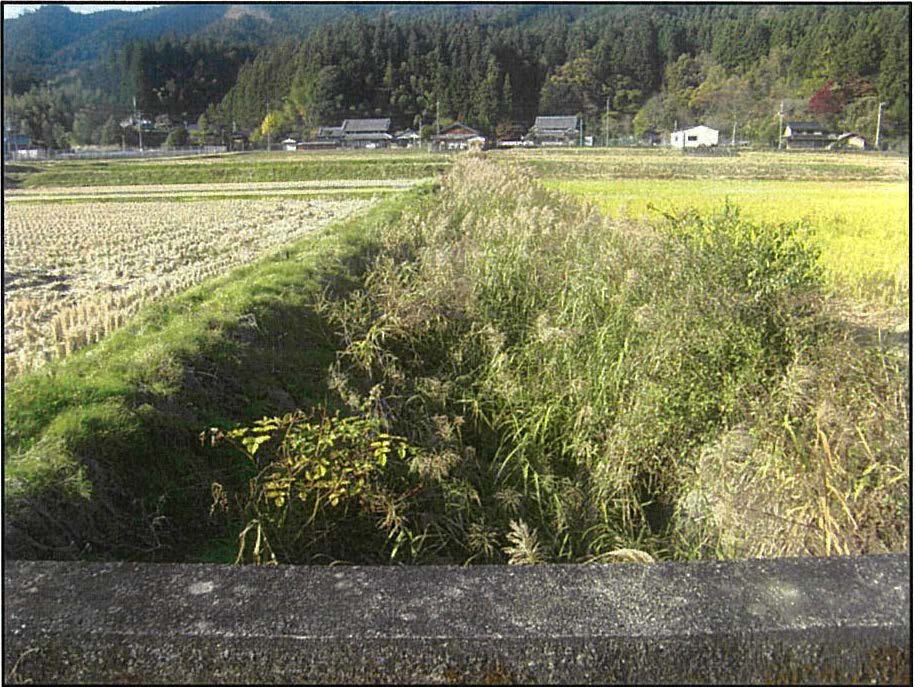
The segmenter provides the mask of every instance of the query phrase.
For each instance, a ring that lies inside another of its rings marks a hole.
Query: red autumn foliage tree
[[[808,109],[817,116],[833,116],[838,114],[842,109],[845,103],[842,91],[836,87],[833,81],[828,81],[826,84],[816,91],[810,99],[808,105]]]

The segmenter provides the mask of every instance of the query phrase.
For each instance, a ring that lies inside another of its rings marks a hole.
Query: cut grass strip
[[[354,188],[409,188],[424,179],[343,179],[290,182],[271,182],[232,184],[228,183],[214,184],[182,184],[134,186],[54,187],[32,189],[14,189],[6,192],[6,200],[52,196],[89,196],[171,194],[182,192],[205,193],[249,193],[275,191],[298,191]]]
[[[214,159],[145,160],[61,161],[16,166],[16,171],[6,170],[4,176],[9,185],[23,188],[112,186],[205,183],[252,183],[355,179],[410,179],[434,177],[452,164],[449,156],[424,153],[404,154],[388,154],[375,150],[375,154],[291,155],[284,157],[257,155],[222,156]]]
[[[200,193],[175,195],[158,193],[141,195],[95,196],[85,195],[6,198],[6,202],[12,202],[18,205],[39,204],[119,203],[154,202],[166,199],[172,202],[191,202],[221,200],[261,200],[266,199],[309,200],[382,197],[401,192],[402,189],[386,187],[368,188],[321,189],[294,191],[270,191],[247,193]]]

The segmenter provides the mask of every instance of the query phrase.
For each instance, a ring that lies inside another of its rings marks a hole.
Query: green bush
[[[266,418],[248,427],[211,435],[212,443],[226,438],[240,448],[258,473],[250,479],[250,493],[238,504],[239,514],[247,521],[240,535],[237,562],[249,558],[257,563],[306,559],[313,552],[327,557],[340,545],[332,539],[344,532],[349,533],[344,551],[350,555],[366,542],[370,546],[363,555],[371,556],[386,538],[393,543],[390,559],[396,558],[398,547],[410,538],[399,512],[404,502],[417,487],[407,480],[406,459],[411,449],[404,439],[384,432],[378,419],[373,417],[342,417],[321,412],[310,417],[298,411],[281,417]],[[213,483],[214,510],[229,511],[228,499],[222,484]],[[261,463],[259,449],[266,443],[271,452],[270,458]]]
[[[187,130],[181,126],[172,130],[165,139],[163,146],[165,148],[172,149],[184,147],[190,145],[190,137]]]

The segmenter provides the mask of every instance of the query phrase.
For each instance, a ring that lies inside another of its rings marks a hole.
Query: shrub
[[[390,558],[396,557],[396,545],[404,540],[403,519],[399,512],[402,502],[410,496],[403,467],[410,448],[404,439],[383,432],[379,420],[371,417],[342,417],[321,412],[308,416],[299,411],[281,417],[265,418],[250,426],[211,435],[211,441],[229,440],[239,447],[258,472],[250,481],[250,492],[235,505],[246,521],[240,534],[237,562],[249,557],[256,563],[301,560],[318,549],[326,556],[335,543],[319,548],[325,538],[346,531],[350,537],[344,550],[347,554],[358,548],[360,532],[372,544],[369,554],[378,549],[376,522],[395,545]],[[213,483],[214,510],[228,511],[231,505],[221,484]],[[272,449],[271,457],[262,462],[259,451],[265,443]],[[389,491],[400,476],[399,494]]]
[[[172,149],[184,147],[190,145],[190,137],[188,132],[184,127],[179,127],[172,130],[165,139],[163,146],[165,148]]]

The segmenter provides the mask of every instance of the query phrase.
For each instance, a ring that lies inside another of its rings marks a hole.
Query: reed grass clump
[[[385,469],[409,478],[393,489],[412,546],[382,549],[390,559],[423,562],[485,562],[642,561],[709,554],[750,555],[759,529],[738,517],[711,519],[715,526],[689,527],[705,513],[697,504],[740,511],[739,502],[717,481],[730,479],[723,469],[711,470],[709,456],[749,425],[789,468],[794,457],[762,399],[779,398],[779,389],[795,380],[804,359],[816,360],[828,329],[817,250],[799,225],[748,223],[733,206],[712,214],[682,213],[658,228],[610,220],[592,208],[539,186],[522,171],[471,157],[458,161],[443,182],[437,202],[379,228],[381,247],[359,290],[342,299],[326,298],[319,308],[339,332],[341,352],[330,372],[330,385],[355,416],[369,417],[414,448],[409,457],[391,459]],[[895,534],[881,544],[829,534],[842,526],[832,490],[813,485],[822,475],[789,469],[806,487],[793,490],[785,508],[802,503],[827,553],[896,546]],[[879,478],[858,453],[856,461],[840,463],[847,476],[837,483],[838,463],[829,463],[832,483],[841,494],[859,488],[869,499],[894,477],[894,468],[880,468]],[[818,414],[797,410],[794,435],[808,454],[816,451]],[[899,433],[879,420],[859,428],[874,435]],[[822,545],[795,539],[795,552],[819,553]],[[287,550],[289,561],[312,559],[315,549]],[[794,485],[772,477],[765,488]],[[886,464],[897,460],[887,444]]]

